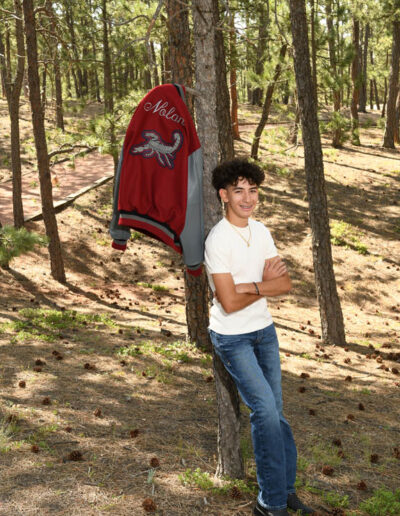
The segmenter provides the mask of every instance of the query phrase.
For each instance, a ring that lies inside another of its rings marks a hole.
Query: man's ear
[[[227,195],[227,190],[223,188],[220,188],[218,192],[221,199],[224,203],[228,202]]]

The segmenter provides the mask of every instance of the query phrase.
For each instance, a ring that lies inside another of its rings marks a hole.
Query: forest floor
[[[67,285],[61,285],[51,278],[47,251],[44,247],[12,261],[10,270],[0,270],[0,488],[0,515],[142,515],[146,508],[162,516],[215,515],[252,515],[256,486],[247,408],[242,409],[242,447],[247,477],[241,481],[215,479],[217,418],[211,356],[197,350],[186,338],[183,271],[180,257],[168,248],[135,232],[124,255],[110,249],[111,183],[86,193],[57,215],[67,274]],[[346,326],[347,348],[321,344],[318,306],[315,293],[302,147],[290,147],[285,113],[275,114],[263,134],[261,157],[267,171],[256,218],[266,223],[289,267],[294,286],[290,294],[268,301],[280,338],[285,412],[294,432],[299,454],[297,489],[302,499],[324,515],[399,515],[400,428],[400,298],[399,293],[400,153],[380,148],[383,130],[377,126],[378,112],[362,115],[361,147],[345,144],[342,149],[332,149],[324,135],[323,145],[336,277]],[[260,112],[248,106],[241,106],[241,142],[237,142],[237,154],[246,155]],[[28,222],[28,229],[44,233],[43,221]],[[8,140],[0,133],[0,147],[6,156]]]

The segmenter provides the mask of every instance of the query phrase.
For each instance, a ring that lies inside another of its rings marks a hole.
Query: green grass
[[[142,240],[144,237],[145,236],[141,233],[136,231],[132,231],[131,233],[130,240],[134,241],[137,240]]]
[[[343,246],[350,249],[356,250],[358,253],[363,255],[368,254],[368,250],[365,244],[362,243],[359,239],[360,231],[355,227],[350,224],[343,221],[332,221],[331,224],[331,244],[339,246]]]
[[[321,465],[339,466],[342,462],[342,458],[337,455],[337,449],[325,443],[320,443],[315,445],[314,445],[311,451],[312,456],[314,461],[315,462]]]
[[[341,495],[338,493],[330,491],[325,491],[322,496],[323,500],[329,505],[334,508],[341,508],[343,509],[348,507],[349,503],[349,499],[348,495]]]
[[[168,292],[169,290],[169,288],[161,285],[149,283],[150,282],[137,282],[137,285],[140,286],[152,289],[154,291],[161,291]]]
[[[116,326],[112,319],[107,315],[103,314],[85,314],[70,310],[56,310],[28,308],[18,311],[21,318],[10,323],[5,323],[1,325],[0,331],[4,332],[12,332],[16,333],[11,340],[15,343],[31,339],[49,342],[53,342],[59,338],[61,330],[76,329],[87,327],[93,327],[97,329],[101,326],[105,326],[109,328],[115,328]]]
[[[373,496],[361,503],[359,508],[372,516],[396,516],[400,515],[400,488],[393,492],[382,488],[374,491]]]
[[[178,476],[179,479],[184,486],[196,487],[205,491],[210,491],[214,494],[225,495],[229,494],[234,487],[238,489],[243,493],[254,494],[258,491],[256,484],[254,483],[239,479],[232,479],[226,478],[222,480],[222,486],[215,486],[214,482],[209,473],[201,471],[200,467],[195,469],[196,470],[188,469],[183,473]]]
[[[7,417],[9,418],[3,420],[0,425],[0,453],[6,453],[13,448],[13,437],[18,433],[19,429],[18,418],[11,416]]]
[[[189,353],[195,349],[195,347],[192,343],[188,343],[184,341],[176,341],[172,343],[164,344],[156,343],[151,340],[144,340],[126,347],[122,347],[116,350],[116,353],[121,356],[130,356],[147,355],[149,356],[153,354],[159,355],[169,360],[187,363],[191,360]]]

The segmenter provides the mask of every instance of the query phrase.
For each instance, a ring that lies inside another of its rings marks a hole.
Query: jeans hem
[[[287,504],[286,503],[282,505],[274,506],[268,505],[263,502],[261,496],[261,492],[258,496],[257,501],[262,507],[268,510],[279,510],[287,508]]]

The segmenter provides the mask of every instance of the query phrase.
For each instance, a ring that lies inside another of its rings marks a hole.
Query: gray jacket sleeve
[[[119,216],[118,203],[121,170],[122,166],[123,158],[123,147],[121,150],[116,176],[115,177],[114,192],[113,207],[113,211],[112,218],[109,231],[111,236],[113,240],[112,245],[113,248],[121,250],[125,250],[130,236],[130,228],[126,226],[122,226],[118,225]]]

